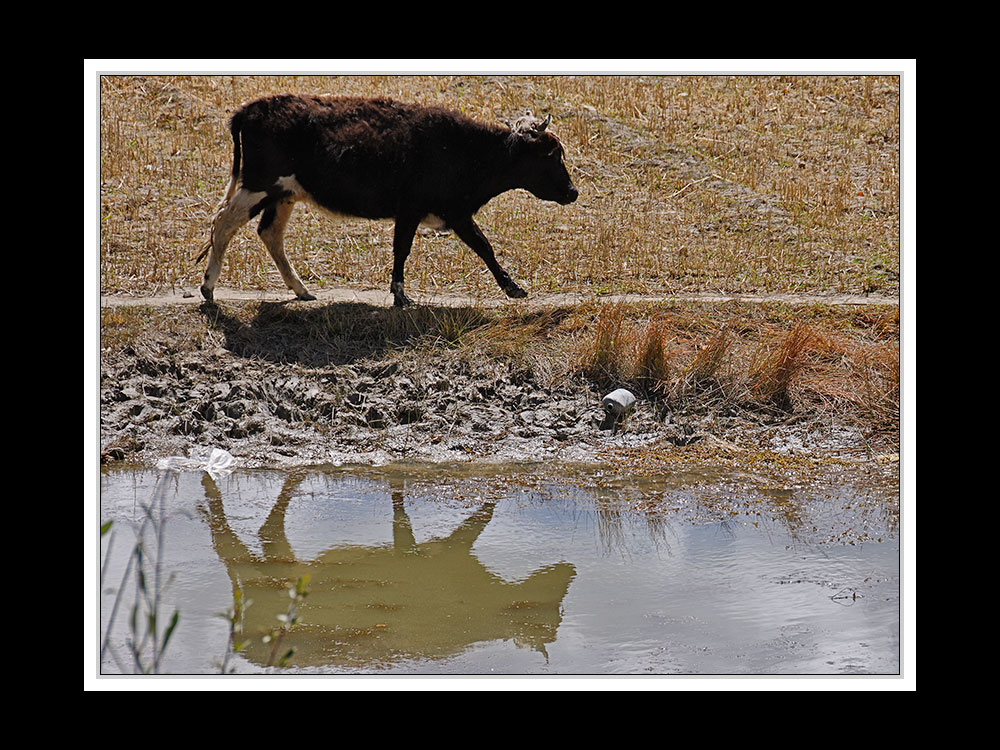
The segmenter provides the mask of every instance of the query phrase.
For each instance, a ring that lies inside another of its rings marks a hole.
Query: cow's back
[[[281,95],[250,102],[234,114],[231,127],[241,133],[244,165],[243,182],[251,190],[266,190],[277,178],[293,176],[315,202],[329,210],[370,218],[394,217],[400,204],[416,191],[426,191],[428,186],[420,184],[431,174],[442,184],[452,183],[447,155],[450,144],[454,154],[467,139],[460,134],[482,127],[470,119],[445,109],[397,102],[383,98],[367,99],[361,98]]]

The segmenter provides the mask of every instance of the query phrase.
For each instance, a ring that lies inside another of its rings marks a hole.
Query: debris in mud
[[[205,471],[214,479],[229,474],[236,466],[235,458],[226,450],[214,447],[208,457],[200,459],[177,456],[164,457],[157,462],[156,467],[158,471],[174,471],[201,470]]]
[[[630,411],[634,408],[636,401],[635,395],[626,389],[619,388],[606,395],[602,400],[602,406],[605,412],[605,417],[601,424],[601,430],[616,430]]]

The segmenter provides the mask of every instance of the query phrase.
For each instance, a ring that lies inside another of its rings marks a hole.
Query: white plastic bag
[[[219,475],[227,474],[232,471],[235,466],[235,459],[228,451],[218,448],[213,448],[205,469],[214,478]]]
[[[231,472],[235,466],[235,458],[226,450],[219,448],[213,448],[208,460],[174,456],[161,459],[157,462],[157,469],[161,471],[205,470],[214,480]]]

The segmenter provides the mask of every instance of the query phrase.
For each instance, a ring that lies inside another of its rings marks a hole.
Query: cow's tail
[[[241,168],[241,137],[242,121],[241,112],[237,112],[232,117],[230,123],[230,130],[233,141],[233,156],[232,179],[234,183],[239,179]]]
[[[242,123],[241,112],[236,112],[230,120],[230,130],[233,141],[233,163],[230,182],[225,196],[219,205],[216,215],[228,202],[237,189],[241,172],[241,133]],[[212,246],[212,237],[202,246],[200,254],[196,257],[194,262],[198,263],[208,254]],[[213,218],[213,235],[215,222]]]

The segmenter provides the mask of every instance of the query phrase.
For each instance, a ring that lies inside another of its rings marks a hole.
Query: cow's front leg
[[[395,223],[393,243],[393,264],[392,279],[390,288],[394,299],[394,306],[400,307],[414,304],[404,293],[404,266],[411,249],[413,240],[419,223],[419,219],[406,217],[398,217]]]
[[[484,262],[495,278],[501,289],[511,298],[527,298],[527,292],[517,284],[499,264],[491,244],[471,217],[461,219],[455,220],[449,220],[449,225],[460,239],[472,249]]]

